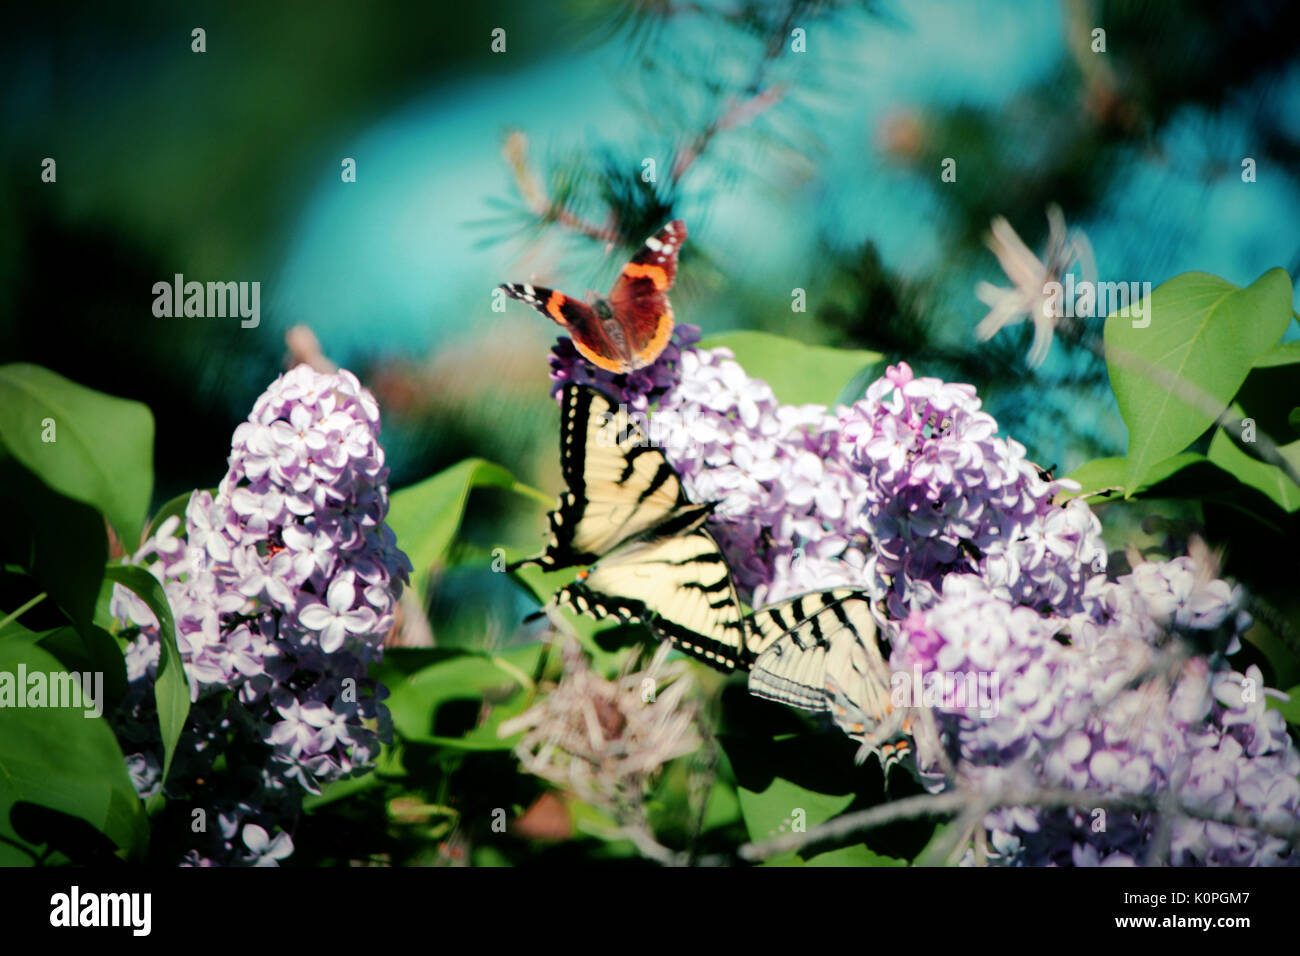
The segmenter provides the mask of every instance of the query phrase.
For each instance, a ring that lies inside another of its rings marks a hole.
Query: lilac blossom
[[[246,824],[242,832],[242,840],[248,852],[244,863],[255,866],[278,866],[278,861],[291,855],[293,851],[293,843],[288,833],[280,832],[272,840],[264,828],[256,824]]]
[[[304,364],[281,376],[257,401],[248,420],[235,429],[228,471],[215,493],[195,492],[186,509],[183,541],[178,518],[169,518],[133,557],[163,583],[176,623],[176,637],[194,705],[167,787],[168,792],[207,772],[223,746],[266,748],[258,798],[235,802],[241,818],[263,812],[267,819],[245,827],[242,844],[231,829],[220,846],[190,860],[267,863],[284,857],[293,848],[283,833],[271,839],[263,823],[275,827],[273,804],[291,808],[297,796],[365,768],[390,730],[382,687],[366,677],[367,668],[381,657],[384,637],[393,625],[395,604],[411,567],[384,521],[388,509],[387,470],[378,440],[379,410],[373,398],[348,371],[321,375]],[[112,610],[125,623],[140,629],[126,654],[132,689],[121,723],[122,736],[147,748],[128,759],[141,788],[156,788],[157,742],[139,731],[148,721],[160,643],[156,619],[136,595],[117,585]],[[242,711],[238,726],[254,734],[245,741],[223,713]],[[201,732],[195,722],[206,714],[217,715],[220,726]]]
[[[904,362],[868,387],[866,398],[841,415],[841,452],[866,479],[866,505],[861,524],[873,542],[865,565],[869,588],[886,600],[891,617],[902,618],[910,608],[934,603],[946,574],[975,573],[1010,603],[1067,613],[1077,607],[1087,580],[1105,567],[1106,555],[1100,536],[1100,523],[1084,501],[1076,499],[1062,507],[1053,502],[1059,491],[1078,488],[1073,482],[1042,480],[1019,443],[998,436],[996,420],[981,409],[974,387],[915,377]]]
[[[632,409],[643,412],[656,400],[681,380],[680,363],[682,353],[700,340],[700,329],[695,326],[678,324],[674,329],[668,345],[656,360],[648,366],[628,373],[616,374],[595,367],[582,358],[570,338],[561,335],[550,353],[551,395],[556,395],[569,383],[591,386],[625,403]]]
[[[1189,632],[1223,629],[1225,638],[1246,621],[1237,613],[1240,594],[1219,579],[1196,584],[1188,558],[1142,564],[1132,574],[1091,587],[1090,609],[1065,619],[1010,605],[975,575],[949,576],[937,604],[892,628],[892,666],[899,672],[916,667],[946,675],[996,672],[1000,687],[997,714],[989,718],[947,701],[933,710],[939,741],[918,736],[917,771],[932,791],[961,786],[987,791],[1041,786],[1147,799],[1166,794],[1186,808],[1227,814],[1240,811],[1264,822],[1294,821],[1300,813],[1300,756],[1287,734],[1281,713],[1266,708],[1261,672],[1253,666],[1243,674],[1232,670],[1222,656],[1196,656],[1183,647]],[[1034,865],[1127,865],[1151,863],[1160,821],[1153,812],[1112,809],[1105,813],[1013,807],[996,810],[986,820],[994,862]],[[1300,864],[1292,846],[1261,832],[1173,812],[1169,822],[1171,864]],[[945,776],[934,746],[943,746],[957,776]],[[1185,600],[1176,606],[1168,596],[1181,593]]]
[[[354,584],[354,572],[346,571],[338,576],[330,583],[324,604],[305,596],[298,612],[298,619],[303,628],[321,633],[319,639],[322,650],[332,653],[341,649],[350,635],[365,635],[374,632],[377,619],[375,612],[370,607],[362,606],[352,610],[358,598]]]

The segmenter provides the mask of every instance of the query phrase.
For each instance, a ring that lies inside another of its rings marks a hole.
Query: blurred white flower
[[[1035,335],[1028,358],[1030,366],[1039,366],[1046,357],[1057,325],[1063,315],[1060,281],[1076,262],[1081,264],[1086,280],[1095,275],[1091,246],[1080,231],[1068,231],[1061,208],[1053,203],[1048,209],[1049,234],[1047,247],[1042,261],[1027,247],[1004,217],[994,217],[986,243],[997,257],[1012,286],[1008,288],[981,281],[976,285],[976,296],[991,309],[976,329],[976,337],[983,342],[1004,327],[1027,317],[1034,323]],[[1051,283],[1058,283],[1055,289],[1048,289]]]

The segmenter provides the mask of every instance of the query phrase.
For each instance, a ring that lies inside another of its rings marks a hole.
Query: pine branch
[[[558,203],[551,198],[542,187],[535,173],[529,168],[527,159],[528,139],[522,131],[513,131],[507,137],[503,147],[503,154],[514,176],[517,187],[526,206],[540,222],[556,222],[568,229],[604,243],[618,243],[621,238],[616,219],[604,226],[599,226],[583,219],[575,214],[563,203]],[[611,209],[611,217],[616,216],[616,211]]]
[[[818,5],[802,0],[790,0],[776,18],[765,5],[744,3],[731,10],[711,10],[699,4],[649,3],[634,5],[631,20],[642,24],[653,19],[662,22],[684,12],[712,19],[719,26],[753,31],[765,36],[765,45],[746,82],[734,93],[726,97],[721,107],[674,153],[662,198],[655,195],[650,203],[636,202],[624,208],[619,202],[636,191],[618,187],[614,180],[627,175],[628,164],[606,164],[595,172],[605,184],[602,197],[609,214],[604,224],[591,221],[574,210],[570,198],[550,195],[527,163],[527,140],[522,132],[511,133],[504,145],[504,153],[527,211],[541,224],[556,223],[573,232],[606,244],[621,244],[639,240],[646,230],[659,227],[663,219],[647,224],[642,214],[670,215],[681,179],[713,146],[719,134],[748,124],[777,104],[787,95],[786,84],[767,82],[769,69],[782,52],[791,28],[800,16],[814,16]]]
[[[706,125],[696,136],[689,145],[675,155],[671,168],[670,175],[673,182],[678,183],[689,169],[707,150],[718,133],[747,123],[780,101],[786,92],[783,84],[775,84],[742,100],[730,99],[726,109]]]

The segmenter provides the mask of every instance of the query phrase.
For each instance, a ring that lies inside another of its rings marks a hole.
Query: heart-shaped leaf
[[[498,487],[512,490],[539,501],[550,501],[544,495],[520,483],[504,467],[476,458],[462,461],[423,481],[393,493],[387,521],[396,535],[398,544],[410,559],[415,570],[414,585],[423,608],[427,595],[428,571],[445,558],[460,526],[470,491],[476,487]]]
[[[42,367],[29,364],[0,365],[0,440],[10,453],[54,491],[95,508],[111,523],[128,552],[136,548],[152,491],[154,422],[148,406],[86,388]]]
[[[759,331],[734,331],[711,337],[699,344],[701,348],[725,347],[730,349],[749,376],[766,381],[781,402],[795,405],[812,403],[831,405],[840,398],[844,389],[859,372],[882,361],[880,353],[862,350],[850,350],[808,345],[793,339]]]
[[[1279,340],[1290,320],[1292,292],[1290,278],[1283,269],[1272,269],[1244,290],[1216,276],[1200,273],[1185,273],[1158,286],[1139,311],[1144,320],[1112,313],[1105,324],[1105,350],[1112,386],[1129,433],[1125,487],[1137,489],[1153,465],[1182,451],[1218,418],[1241,386],[1254,363]]]

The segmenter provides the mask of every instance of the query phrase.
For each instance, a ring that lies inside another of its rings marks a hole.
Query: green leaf
[[[969,839],[968,835],[957,831],[957,821],[948,821],[937,826],[930,839],[914,860],[914,865],[918,867],[935,867],[948,865],[949,859],[964,835]]]
[[[1288,723],[1295,725],[1300,725],[1300,684],[1286,691],[1290,699],[1286,702],[1270,696],[1266,697],[1266,708],[1280,711]]]
[[[1109,457],[1091,460],[1065,477],[1080,482],[1081,492],[1061,492],[1062,501],[1077,497],[1087,497],[1090,501],[1103,500],[1109,496],[1100,492],[1126,492],[1127,460],[1122,457]],[[1127,492],[1129,496],[1138,495],[1156,486],[1192,466],[1205,461],[1205,456],[1193,453],[1183,453],[1160,461],[1150,467],[1144,480],[1138,487]]]
[[[1264,673],[1273,675],[1268,677],[1269,683],[1279,686],[1293,685],[1300,680],[1300,658],[1296,654],[1293,637],[1280,634],[1262,620],[1256,620],[1254,625],[1242,635],[1243,641],[1251,646],[1265,662]],[[1292,620],[1296,620],[1295,608],[1278,608]]]
[[[1264,352],[1254,363],[1254,368],[1267,368],[1279,366],[1300,364],[1300,340],[1281,342]]]
[[[1288,513],[1300,510],[1300,487],[1277,465],[1262,461],[1246,453],[1230,436],[1226,430],[1219,428],[1215,432],[1207,454],[1208,459],[1235,476],[1243,483],[1261,491]],[[1300,439],[1278,448],[1278,452],[1288,461],[1294,470],[1300,471]]]
[[[139,855],[148,840],[148,830],[142,806],[132,786],[122,752],[105,718],[85,716],[83,707],[17,708],[9,701],[0,711],[0,865],[31,864],[40,849],[14,829],[11,813],[20,800],[86,820],[128,854]],[[20,666],[28,675],[65,673],[59,661],[41,648],[23,641],[0,641],[0,675],[12,675],[15,683]]]
[[[1300,441],[1293,438],[1295,432],[1288,413],[1289,400],[1300,395],[1300,342],[1287,342],[1275,346],[1260,356],[1238,393],[1232,407],[1233,424],[1216,430],[1207,453],[1208,458],[1249,486],[1260,491],[1285,511],[1293,512],[1300,508],[1300,487],[1275,462],[1262,460],[1258,452],[1260,439],[1267,438],[1276,441],[1278,453],[1290,464],[1292,471],[1300,471]]]
[[[854,794],[824,794],[805,789],[777,776],[763,792],[755,792],[740,786],[738,792],[741,809],[751,841],[763,841],[790,833],[796,824],[809,830],[834,818],[853,802]],[[766,865],[899,865],[903,862],[875,854],[864,845],[852,845],[806,856],[804,851],[784,853],[766,860]]]
[[[162,585],[149,571],[139,566],[111,565],[104,571],[107,578],[131,590],[147,604],[160,624],[160,656],[155,685],[155,694],[164,753],[162,780],[166,780],[174,752],[190,708],[190,687],[176,642],[174,621],[169,603]],[[161,801],[151,799],[151,809]]]
[[[103,628],[92,625],[81,632],[72,627],[61,628],[40,638],[38,646],[55,656],[69,671],[100,673],[104,674],[104,692],[110,703],[115,705],[127,692],[127,682],[124,655],[115,638]]]
[[[1173,456],[1151,466],[1145,480],[1134,490],[1123,489],[1125,458],[1097,459],[1082,466],[1069,476],[1085,486],[1079,494],[1063,493],[1062,498],[1085,497],[1092,504],[1103,503],[1114,496],[1095,493],[1117,487],[1129,496],[1152,500],[1164,499],[1190,501],[1200,503],[1217,502],[1252,517],[1266,526],[1281,530],[1287,526],[1287,514],[1264,493],[1245,483],[1221,464],[1199,454],[1189,452]]]
[[[541,643],[535,643],[494,656],[467,652],[389,652],[374,676],[391,689],[386,703],[392,715],[394,726],[406,740],[473,750],[508,750],[514,743],[496,736],[496,728],[502,720],[521,711],[527,694],[517,694],[511,689],[517,687],[531,693],[531,681],[543,650]],[[501,698],[489,721],[460,738],[437,737],[432,732],[438,708],[449,701],[480,699],[489,691],[499,691]],[[432,658],[433,662],[412,671],[406,668]]]
[[[707,832],[712,829],[731,825],[743,819],[738,795],[736,789],[726,781],[716,780],[710,792],[701,825],[701,832]]]
[[[52,491],[23,465],[0,449],[0,499],[16,503],[5,514],[5,534],[0,537],[0,563],[16,565],[26,571],[74,624],[84,629],[92,624],[108,551],[107,534],[102,516],[90,506]]]
[[[116,530],[127,551],[135,550],[152,491],[153,417],[146,405],[93,391],[42,367],[28,364],[0,365],[0,443],[53,490],[97,509]],[[44,441],[52,422],[54,441]]]
[[[793,339],[758,331],[734,331],[711,337],[701,342],[699,348],[727,347],[731,350],[748,375],[766,381],[782,403],[795,405],[813,403],[828,405],[834,404],[851,380],[866,367],[880,363],[881,353],[862,350],[847,350],[805,344]]]
[[[809,828],[826,822],[844,810],[853,801],[853,793],[825,794],[809,790],[776,776],[765,790],[757,792],[741,786],[738,791],[742,813],[751,839],[757,841],[768,840],[791,832],[796,822]],[[802,817],[796,819],[797,811],[802,811]]]
[[[4,622],[0,627],[0,640],[12,640],[35,644],[53,632],[51,631],[35,632],[19,623],[19,616],[16,611],[6,614],[0,611],[0,621]]]
[[[1300,398],[1300,349],[1292,348],[1300,342],[1289,342],[1273,347],[1257,360],[1234,400],[1243,412],[1243,418],[1250,418],[1255,433],[1262,433],[1279,445],[1286,445],[1298,436],[1289,420],[1290,409]],[[1249,453],[1251,448],[1243,448]]]
[[[818,854],[806,860],[806,866],[867,866],[880,867],[909,866],[909,861],[876,853],[863,843],[859,843]]]
[[[1147,327],[1133,328],[1134,319],[1114,313],[1107,319],[1104,332],[1106,356],[1112,386],[1129,434],[1125,487],[1138,488],[1153,465],[1183,450],[1214,422],[1241,386],[1254,363],[1278,341],[1289,323],[1292,293],[1290,279],[1283,269],[1272,269],[1244,290],[1208,273],[1185,273],[1158,286],[1146,304]]]
[[[1081,487],[1079,492],[1064,491],[1060,493],[1061,500],[1066,500],[1077,497],[1084,497],[1090,500],[1105,500],[1110,493],[1123,492],[1125,488],[1125,479],[1126,463],[1124,457],[1104,457],[1086,462],[1065,477],[1079,483]]]
[[[476,458],[462,461],[426,480],[393,493],[387,520],[396,535],[398,545],[406,552],[415,570],[414,584],[423,608],[427,597],[428,571],[444,560],[459,528],[471,488],[487,486],[504,488],[553,505],[545,495],[517,481],[504,467]]]
[[[111,609],[114,586],[113,582],[106,577],[101,579],[100,587],[95,603],[93,620],[94,624],[111,632],[121,625],[118,619]]]

